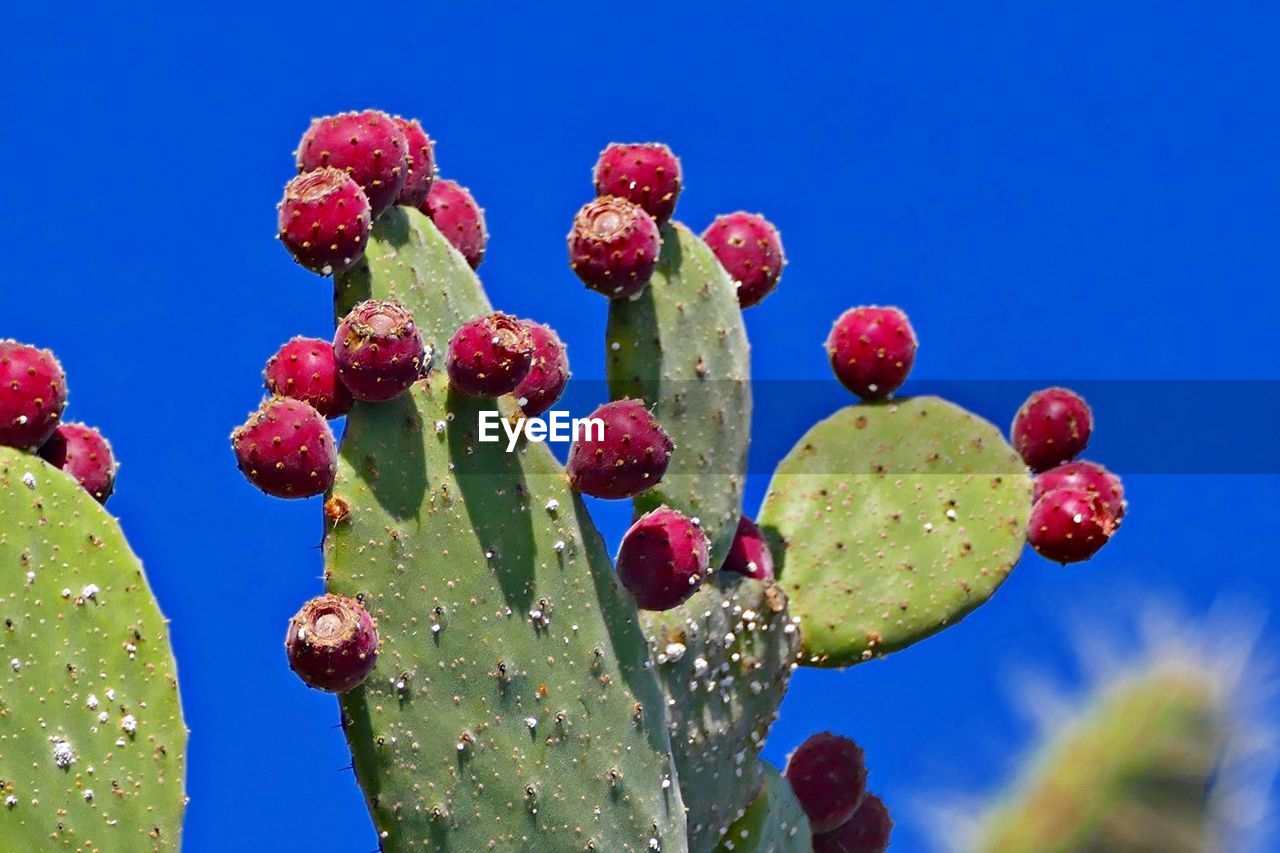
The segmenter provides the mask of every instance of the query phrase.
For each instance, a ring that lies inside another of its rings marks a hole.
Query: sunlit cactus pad
[[[799,649],[799,635],[787,610],[786,596],[779,587],[729,572],[716,572],[691,599],[672,611],[641,613],[668,703],[672,745],[687,808],[691,850],[709,849],[760,791],[767,766],[758,757],[787,688]]]
[[[773,544],[777,575],[800,621],[805,665],[844,667],[905,647],[953,623],[987,600],[1005,579],[1021,553],[1030,505],[1031,482],[1022,463],[994,426],[955,405],[931,396],[874,404],[860,404],[843,409],[811,428],[776,469],[758,521]]]
[[[0,702],[0,849],[8,851],[65,850],[137,851],[178,849],[185,800],[184,767],[187,735],[178,698],[175,667],[166,625],[137,562],[114,519],[74,480],[35,457],[0,446],[0,659],[4,664]]]
[[[764,787],[742,815],[726,832],[715,849],[717,853],[809,853],[812,849],[810,823],[786,779],[773,766],[763,765],[764,773]]]
[[[710,565],[722,563],[740,518],[750,429],[749,347],[734,285],[704,242],[679,222],[662,226],[662,248],[658,266],[647,288],[636,298],[611,301],[606,339],[606,368],[612,398],[637,397],[652,405],[659,423],[675,439],[675,452],[662,483],[635,500],[641,512],[665,504],[700,520],[710,542]]]

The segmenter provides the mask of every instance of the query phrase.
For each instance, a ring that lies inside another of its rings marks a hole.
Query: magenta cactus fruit
[[[884,853],[888,848],[894,823],[883,801],[874,794],[868,792],[852,817],[842,825],[831,832],[813,835],[812,842],[814,853]]]
[[[556,333],[548,326],[530,321],[522,321],[532,343],[532,356],[529,371],[513,392],[519,401],[523,413],[530,417],[540,415],[548,409],[561,397],[570,377],[566,348]]]
[[[757,304],[776,288],[786,262],[779,233],[775,227],[762,216],[739,211],[734,213],[717,217],[702,235],[704,240],[736,284],[740,307],[747,308]]]
[[[300,172],[309,172],[326,166],[337,168],[348,174],[367,195],[374,220],[394,203],[401,190],[409,168],[408,148],[405,136],[392,118],[382,111],[366,110],[315,119],[301,140],[297,153],[297,164]]]
[[[377,658],[379,639],[375,622],[364,606],[354,599],[340,595],[326,594],[309,600],[289,622],[285,645],[290,667],[309,687],[332,693],[346,692],[360,684],[374,668]]]
[[[436,167],[434,153],[434,143],[423,129],[417,119],[407,119],[396,116],[393,120],[406,139],[407,167],[405,178],[395,204],[418,208],[425,202],[435,178]]]
[[[659,484],[666,472],[674,447],[673,442],[641,400],[625,398],[601,406],[590,414],[588,421],[598,419],[604,424],[601,432],[588,425],[570,448],[566,470],[571,484],[578,491],[598,498],[617,499],[633,497]]]
[[[1102,466],[1096,463],[1081,460],[1060,465],[1042,473],[1035,479],[1033,502],[1039,500],[1043,495],[1060,488],[1080,489],[1098,496],[1108,514],[1118,522],[1123,517],[1127,506],[1121,479]]]
[[[753,520],[744,515],[740,519],[737,530],[721,570],[742,574],[757,580],[771,582],[774,578],[774,567],[772,555],[767,540]]]
[[[342,272],[354,265],[364,254],[371,225],[370,206],[365,193],[349,176],[337,169],[323,168],[294,177],[286,187],[284,197],[279,206],[279,238],[300,265],[318,274],[329,275]]]
[[[864,306],[850,309],[840,316],[834,325],[826,345],[833,371],[844,386],[864,399],[877,400],[888,396],[905,382],[913,366],[918,344],[915,333],[905,313],[895,307]]]
[[[514,317],[497,312],[467,321],[458,329],[450,340],[446,364],[452,387],[464,395],[475,397],[496,397],[514,391],[530,371],[535,346],[526,325]]]
[[[400,396],[420,377],[426,353],[424,342],[410,312],[397,302],[373,300],[367,300],[356,305],[343,319],[337,329],[332,347],[339,378],[356,399],[369,402],[385,402]]]
[[[421,206],[422,212],[429,216],[442,234],[463,256],[474,271],[481,264],[485,256],[488,237],[483,212],[467,189],[449,179],[437,179],[432,184],[426,199]]]
[[[650,280],[657,265],[661,244],[660,234],[655,220],[640,207],[622,198],[607,196],[595,199],[583,207],[575,217],[573,227],[568,239],[570,266],[586,286],[611,298],[630,298],[640,293]]]
[[[828,732],[822,732],[810,736],[789,756],[784,773],[801,805],[808,816],[814,834],[827,833],[838,828],[852,817],[865,796],[867,773],[862,749],[853,740]]]
[[[354,398],[338,376],[335,354],[332,342],[298,336],[285,343],[268,361],[264,371],[265,387],[270,393],[308,402],[327,418],[339,417],[349,412]]]
[[[1089,559],[1106,544],[1115,529],[1115,519],[1107,512],[1102,496],[1077,488],[1059,488],[1044,494],[1033,505],[1028,525],[1028,541],[1037,552],[1046,558],[1065,565]]]
[[[612,143],[601,154],[594,169],[594,179],[597,195],[620,197],[640,206],[660,225],[668,221],[673,214],[681,189],[681,169],[679,160],[667,145],[660,143],[628,144]]]
[[[284,498],[305,498],[320,494],[332,487],[336,473],[336,451],[333,435],[327,422],[313,406],[301,401],[277,396],[264,401],[256,412],[232,434],[232,446],[240,469],[249,481],[269,495]]]
[[[78,423],[65,423],[58,426],[50,437],[39,449],[39,455],[52,465],[69,474],[100,503],[104,503],[113,491],[117,466],[110,445],[97,429]]]
[[[1092,410],[1081,396],[1065,388],[1054,387],[1034,392],[1026,401],[1015,416],[1011,431],[1014,447],[1032,470],[1039,473],[1072,460],[1086,448],[1092,432]]]
[[[668,610],[684,602],[697,590],[708,571],[709,547],[706,535],[695,521],[676,510],[664,506],[643,515],[635,521],[623,537],[616,560],[617,573],[622,584],[634,597],[640,609],[654,611]]]
[[[7,340],[0,342],[0,444],[25,450],[36,449],[46,442],[59,424],[67,399],[66,378],[60,363],[51,351]]]

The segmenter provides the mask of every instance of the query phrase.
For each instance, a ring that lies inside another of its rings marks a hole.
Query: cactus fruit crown
[[[368,235],[334,272],[336,378],[355,398],[337,455],[324,419],[296,381],[271,388],[301,398],[272,397],[233,440],[242,471],[267,492],[290,497],[325,492],[325,596],[303,607],[286,635],[290,663],[307,684],[339,692],[344,729],[383,850],[528,846],[619,851],[884,849],[892,822],[879,799],[866,793],[861,750],[849,740],[826,734],[796,751],[785,777],[758,757],[795,665],[848,666],[903,648],[955,623],[994,594],[1031,537],[1032,482],[1025,463],[990,424],[950,403],[929,396],[884,402],[908,378],[917,348],[916,334],[900,309],[863,306],[840,317],[827,344],[836,378],[868,402],[851,405],[813,427],[778,466],[755,524],[742,510],[752,408],[749,352],[742,312],[776,288],[785,260],[778,230],[762,217],[741,212],[716,219],[701,238],[671,218],[684,182],[679,162],[664,144],[610,145],[596,163],[594,197],[577,212],[567,241],[570,266],[586,286],[609,297],[606,362],[610,401],[598,410],[604,435],[577,437],[563,469],[543,443],[519,439],[511,449],[478,439],[482,414],[512,420],[546,411],[569,380],[563,345],[549,328],[493,311],[476,275],[487,239],[482,212],[465,189],[435,175],[433,144],[417,122],[368,111],[316,120],[298,148],[299,170],[340,168],[350,181],[318,175],[313,181],[369,201]],[[1079,486],[1113,529],[1124,494],[1103,477],[1077,472],[1045,476],[1037,507]],[[580,494],[632,500],[636,516],[612,565]],[[1062,418],[1041,418],[1030,437],[1058,429]],[[1054,465],[1075,458],[1055,438]],[[306,241],[285,241],[306,266]],[[447,358],[432,370],[431,353],[447,347]]]

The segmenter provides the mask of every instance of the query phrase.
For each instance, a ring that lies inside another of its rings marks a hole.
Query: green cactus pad
[[[1001,804],[982,820],[974,851],[1085,851],[1198,853],[1229,848],[1221,836],[1226,812],[1214,789],[1227,754],[1228,732],[1232,724],[1227,705],[1229,694],[1219,689],[1216,676],[1189,666],[1162,666],[1105,689],[1082,719],[1049,742]]]
[[[786,596],[779,587],[729,572],[715,572],[691,599],[670,611],[641,613],[668,705],[672,745],[688,815],[690,850],[710,850],[761,789],[767,765],[758,758],[789,682],[799,649],[799,635],[787,610]]]
[[[181,711],[167,626],[149,589],[140,563],[130,550],[116,521],[70,477],[31,455],[0,446],[0,619],[0,658],[5,668],[0,698],[0,849],[15,851],[55,850],[144,851],[178,849],[185,803],[184,769],[187,734]]]
[[[762,764],[764,771],[764,787],[740,818],[733,823],[716,848],[716,853],[812,853],[811,829],[807,817],[785,778],[773,766]]]
[[[479,412],[497,408],[505,418],[517,416],[514,400],[472,400],[453,394],[439,369],[391,404],[355,404],[342,442],[337,480],[326,508],[330,526],[325,543],[329,591],[362,598],[378,625],[382,645],[376,667],[364,684],[342,697],[344,725],[383,849],[542,849],[630,851],[684,849],[685,820],[659,689],[631,598],[616,581],[602,541],[546,444],[522,443],[510,454],[503,443],[478,442]],[[367,296],[399,299],[414,312],[419,325],[446,341],[454,324],[489,308],[471,269],[440,257],[446,243],[427,219],[402,209],[411,238],[393,249],[377,234],[369,249],[372,271]],[[412,281],[378,272],[414,270]]]
[[[843,667],[904,648],[952,624],[986,601],[1005,579],[1021,554],[1030,506],[1031,481],[1020,460],[995,427],[959,407],[937,398],[924,397],[848,407],[812,427],[779,465],[770,484],[758,522],[772,543],[778,580],[788,593],[792,612],[800,618],[804,665]]]
[[[700,520],[710,540],[710,565],[722,564],[740,519],[750,430],[751,402],[749,348],[734,285],[704,242],[684,226],[673,222],[662,227],[663,244],[658,267],[646,289],[635,300],[613,300],[610,305],[607,333],[607,375],[612,398],[637,397],[651,405],[659,422],[675,441],[676,449],[662,483],[634,500],[639,513],[666,504]]]

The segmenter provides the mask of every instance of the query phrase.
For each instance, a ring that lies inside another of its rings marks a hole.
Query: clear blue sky
[[[1171,407],[1238,448],[1244,471],[1256,447],[1215,426],[1239,405],[1216,379],[1277,379],[1280,175],[1278,12],[1258,4],[1076,4],[1060,11],[1045,4],[562,4],[553,18],[514,4],[309,4],[11,4],[0,10],[0,175],[5,304],[0,333],[55,348],[71,376],[71,417],[102,425],[124,464],[111,510],[120,516],[172,623],[191,738],[187,850],[369,851],[375,846],[329,697],[305,690],[287,671],[281,646],[286,618],[321,587],[319,504],[270,501],[247,486],[234,468],[226,435],[257,402],[262,361],[292,333],[330,334],[328,283],[299,270],[273,239],[275,210],[297,140],[311,116],[368,105],[419,117],[435,139],[442,173],[470,187],[487,212],[492,239],[481,275],[498,307],[552,323],[566,340],[577,376],[600,377],[604,302],[581,288],[565,266],[564,236],[573,212],[590,195],[588,168],[609,140],[666,140],[682,156],[688,184],[677,216],[699,230],[719,211],[759,209],[780,225],[791,263],[779,291],[747,317],[758,377],[825,379],[821,344],[835,315],[853,303],[895,303],[908,310],[921,337],[918,379],[1183,379]],[[779,762],[810,730],[834,728],[866,745],[874,785],[899,812],[898,850],[922,849],[923,836],[909,806],[934,791],[975,794],[996,786],[1029,736],[1005,689],[1015,666],[1069,674],[1071,620],[1100,606],[1135,611],[1154,593],[1203,609],[1227,592],[1269,607],[1280,599],[1274,544],[1280,478],[1270,476],[1129,476],[1132,513],[1118,537],[1092,564],[1064,570],[1029,555],[993,601],[960,626],[899,656],[843,673],[801,672],[766,749]],[[766,471],[805,427],[790,414],[758,421],[755,465]],[[1096,403],[1098,459],[1136,435],[1105,393]],[[1005,426],[1018,400],[974,391],[978,412]],[[625,517],[617,508],[601,517],[614,543]],[[832,382],[814,416],[846,402]],[[757,506],[765,481],[756,477],[748,506]],[[1275,441],[1274,417],[1257,439]]]

